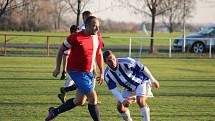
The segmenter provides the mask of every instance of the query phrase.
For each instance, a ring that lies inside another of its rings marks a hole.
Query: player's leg
[[[58,94],[58,97],[61,101],[63,104],[66,100],[66,98],[67,92],[71,91],[76,90],[76,87],[73,81],[72,80],[72,79],[69,75],[65,82],[65,87],[61,87],[60,90],[60,94]]]
[[[146,102],[147,98],[148,97],[141,96],[137,96],[137,104],[139,105],[141,116],[143,117],[144,121],[150,121],[150,109]]]
[[[65,86],[61,88],[60,92],[61,90],[61,93],[66,93],[67,92],[76,90],[76,88],[75,84],[70,76],[69,75],[65,82]]]
[[[123,107],[125,106],[120,102],[118,101],[117,105],[117,109],[123,119],[123,120],[128,121],[132,121],[132,118],[131,118],[129,109],[127,107]],[[123,98],[129,98],[135,96],[135,93],[132,92],[127,90],[127,89],[124,88],[122,91],[122,94]]]
[[[76,88],[75,84],[70,85],[72,86],[64,87],[64,91],[67,92],[76,90]]]
[[[74,98],[72,98],[66,101],[65,103],[58,107],[58,114],[61,113],[62,113],[71,109],[75,107],[75,106],[82,105],[84,104],[86,99],[86,95],[85,94],[81,94],[78,89],[76,92],[76,97]]]
[[[82,87],[86,87],[85,86],[82,80],[83,76],[84,75],[80,72],[74,71],[68,71],[68,73],[70,76],[73,75],[72,79],[73,78],[76,85],[77,82],[78,88],[77,86],[78,90],[77,88],[76,93],[77,91],[76,96],[75,98],[72,98],[68,100],[64,103],[58,107],[56,108],[51,108],[49,111],[49,113],[46,119],[44,120],[49,121],[50,121],[55,118],[55,117],[61,113],[62,113],[71,109],[72,109],[78,105],[82,105],[85,101],[86,100],[86,96],[83,92]]]
[[[87,93],[88,105],[88,109],[90,113],[90,114],[94,121],[100,121],[99,107],[97,103],[97,95],[95,90],[90,91],[92,92]]]
[[[66,77],[66,71],[64,69],[61,74],[61,78],[59,79],[64,80]]]
[[[117,105],[117,109],[124,121],[132,121],[132,119],[130,115],[130,112],[128,108],[124,107],[122,103],[118,101]]]
[[[94,121],[100,121],[99,106],[97,104],[97,94],[95,90],[94,90],[95,88],[94,77],[92,72],[90,73],[85,74],[87,75],[85,79],[84,78],[85,84],[86,85],[83,91],[83,93],[85,93],[87,97],[88,101],[88,109],[91,116]]]
[[[66,77],[66,68],[67,64],[68,50],[66,50],[65,52],[64,50],[63,61],[63,69],[61,77],[61,80],[64,80]],[[58,97],[61,101],[63,104],[66,100],[66,92],[63,86],[62,88],[61,86],[60,90],[60,94],[58,94]],[[69,78],[70,80],[70,75],[66,80],[66,81],[65,85],[67,82]]]
[[[80,89],[80,93],[82,94],[86,94],[86,95],[88,99],[88,109],[90,113],[90,114],[94,121],[100,121],[99,108],[97,104],[97,95],[94,89],[96,87],[93,84],[93,74],[92,72],[88,73],[84,72],[71,71],[72,72],[74,72],[70,74],[70,72],[69,73],[71,76],[71,77],[74,81],[77,88],[78,89]]]
[[[148,97],[153,97],[153,93],[152,95],[150,84],[147,82],[146,82],[142,84],[137,87],[136,92],[137,97],[136,98],[137,104],[139,105],[141,116],[143,117],[144,121],[150,121],[150,109],[146,102]]]
[[[77,90],[76,97],[74,98],[72,98],[68,100],[64,103],[56,108],[52,107],[49,109],[49,113],[46,119],[44,120],[47,121],[52,121],[52,119],[53,119],[60,114],[69,110],[70,110],[79,105],[81,105],[85,102],[86,98],[86,95],[84,94],[82,94],[78,91],[80,90]]]

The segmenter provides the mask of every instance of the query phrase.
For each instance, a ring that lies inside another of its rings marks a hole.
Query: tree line
[[[63,30],[68,28],[69,24],[76,22],[76,16],[78,13],[77,9],[78,1],[81,1],[81,6],[80,11],[83,11],[88,4],[90,4],[91,0],[0,0],[0,30],[12,30],[33,31],[50,30],[54,31]],[[132,10],[136,14],[141,14],[144,16],[149,16],[152,18],[150,30],[154,31],[155,22],[157,15],[162,21],[158,23],[162,22],[169,32],[173,32],[176,28],[182,24],[184,17],[188,18],[193,16],[190,15],[195,7],[195,0],[185,0],[185,5],[182,0],[128,0],[126,1],[122,0],[120,1],[114,1],[114,4],[118,4],[118,6],[126,6]],[[102,28],[106,31],[131,32],[138,31],[138,25],[134,25],[134,23],[116,22],[109,20],[103,20]],[[65,16],[68,15],[73,17],[73,19],[68,20],[68,17]],[[115,24],[117,24],[121,27],[116,27]],[[127,24],[129,26],[124,26]],[[186,12],[186,14],[183,13]]]
[[[70,25],[67,25],[68,21],[72,21],[69,23],[72,23],[76,20],[65,18],[66,14],[70,14],[71,17],[75,16],[76,12],[75,13],[74,8],[76,6],[77,2],[74,0],[0,0],[0,30],[11,30],[32,31],[39,31],[48,30],[52,31],[54,30],[56,31],[61,30]],[[87,2],[87,0],[83,0],[82,5],[84,6]]]
[[[77,19],[76,23],[79,23],[79,17],[80,13],[84,10],[85,6],[91,2],[91,0],[0,0],[0,30],[14,30],[31,31],[52,30],[56,30],[54,31],[61,30],[65,26],[69,26],[61,23],[66,23],[67,19],[64,15],[69,13],[70,14],[77,15]],[[125,6],[131,9],[134,13],[143,15],[144,16],[151,16],[151,26],[150,31],[151,37],[150,50],[152,53],[154,49],[153,42],[154,32],[155,28],[156,18],[159,17],[163,18],[163,24],[168,28],[169,32],[173,32],[175,27],[180,25],[181,23],[185,24],[185,19],[192,16],[190,15],[195,7],[195,0],[125,0],[121,0],[117,1],[113,0],[114,4],[118,4],[118,6]],[[137,31],[137,27],[131,26],[130,22],[128,26],[125,23],[117,24],[109,20],[107,21],[103,21],[104,25],[100,28],[111,30],[114,31],[118,30],[123,32],[126,31]]]

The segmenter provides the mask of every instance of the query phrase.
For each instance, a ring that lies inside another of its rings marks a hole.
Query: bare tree
[[[1,0],[0,3],[0,7],[1,5],[0,10],[1,12],[0,17],[1,21],[0,25],[2,29],[6,30],[8,29],[12,29],[12,30],[18,26],[15,25],[17,25],[16,23],[21,21],[20,18],[18,9],[20,9],[26,4],[28,0]]]
[[[154,50],[154,31],[156,16],[160,15],[165,12],[165,11],[169,9],[169,7],[165,8],[162,8],[162,3],[166,0],[132,0],[124,1],[122,0],[121,2],[127,5],[135,11],[135,13],[139,14],[143,14],[147,15],[151,17],[151,37],[150,48],[150,52],[153,52]]]
[[[174,30],[174,28],[175,28],[182,25],[183,19],[186,19],[192,17],[191,15],[193,11],[195,8],[196,1],[194,0],[186,0],[184,4],[181,0],[165,0],[162,4],[161,6],[164,8],[170,7],[169,8],[169,9],[165,11],[162,15],[163,23],[168,29],[171,34]],[[187,6],[184,6],[185,5]]]
[[[77,15],[76,25],[78,26],[79,24],[80,17],[80,13],[84,10],[85,6],[91,1],[89,0],[64,0],[67,2],[71,9],[73,13]]]
[[[53,12],[52,13],[54,22],[54,26],[55,30],[60,30],[61,28],[61,23],[63,14],[68,10],[68,7],[66,6],[66,2],[61,0],[53,0],[52,2],[51,0],[53,7]]]
[[[21,21],[21,25],[22,23],[21,29],[25,31],[28,30],[33,31],[37,31],[41,29],[44,30],[48,28],[51,28],[54,22],[53,22],[51,17],[53,10],[52,6],[53,6],[49,0],[43,1],[45,0],[23,0],[23,2],[28,2],[28,4],[26,4],[18,11],[20,15],[19,18],[23,19]]]
[[[4,13],[5,13],[7,8],[9,7],[10,3],[12,3],[13,0],[0,0],[0,19],[1,17]]]
[[[23,2],[18,0],[19,1],[13,0],[0,0],[0,17],[1,19],[2,15],[9,11],[14,10],[16,8],[23,6]]]

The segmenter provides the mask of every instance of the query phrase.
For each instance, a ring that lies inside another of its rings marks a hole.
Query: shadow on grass
[[[200,73],[205,72],[209,72],[205,70],[206,71],[202,70],[199,70],[186,68],[176,68],[176,70],[182,71],[185,72],[183,71],[187,72],[185,71],[190,72],[196,72]]]
[[[26,72],[30,73],[34,72],[35,73],[52,73],[52,71],[50,71],[49,67],[34,67],[30,66],[32,67],[1,67],[1,69],[0,70],[6,72],[25,72],[26,74]]]
[[[213,80],[204,79],[194,80],[196,79],[191,79],[189,80],[159,80],[160,82],[164,81],[162,82],[173,82],[171,81],[178,82],[215,82],[215,80],[211,79]]]
[[[5,77],[0,77],[0,81],[1,83],[4,79],[5,81],[12,80],[16,81],[19,80],[55,80],[57,79],[49,78],[41,78],[37,77],[39,78],[35,77],[34,78],[30,77],[24,77],[26,78],[20,77],[9,77],[11,78]],[[60,80],[59,78],[58,80]],[[50,77],[51,77],[51,76],[50,75]]]
[[[168,94],[159,94],[159,96],[179,96],[186,97],[184,96],[189,97],[215,97],[215,94],[198,94],[184,93],[171,93],[173,94],[170,93]]]
[[[206,114],[196,114],[196,115],[192,113],[192,116],[191,113],[183,114],[167,113],[168,114],[161,113],[163,114],[153,114],[153,117],[168,118],[173,117],[171,118],[178,117],[182,117],[180,118],[185,117],[187,117],[192,119],[191,116],[196,117],[205,117],[203,116],[207,117],[211,116],[210,117],[212,116],[215,117],[215,115],[210,114],[212,115]],[[133,114],[132,117],[138,117],[141,115]],[[206,120],[209,121],[215,121],[213,120]],[[200,120],[198,121],[202,121],[204,120]],[[183,112],[182,110],[181,112]],[[206,121],[205,119],[204,121]]]
[[[25,105],[23,106],[32,105],[42,105],[40,106],[47,105],[45,106],[50,105],[58,105],[61,103],[47,102],[0,102],[1,107],[2,106],[6,105],[5,106],[9,105],[12,106],[22,106]]]

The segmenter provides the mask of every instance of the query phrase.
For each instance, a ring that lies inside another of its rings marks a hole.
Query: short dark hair
[[[110,50],[106,50],[103,54],[104,62],[106,62],[106,58],[111,55],[114,55],[112,51]]]
[[[93,19],[97,19],[98,18],[94,16],[90,16],[86,19],[86,23],[84,24],[89,25]]]
[[[71,25],[70,30],[71,35],[72,33],[77,31],[78,29],[79,28],[75,25]]]
[[[82,14],[82,18],[84,18],[84,16],[91,16],[93,14],[89,11],[84,11]]]

